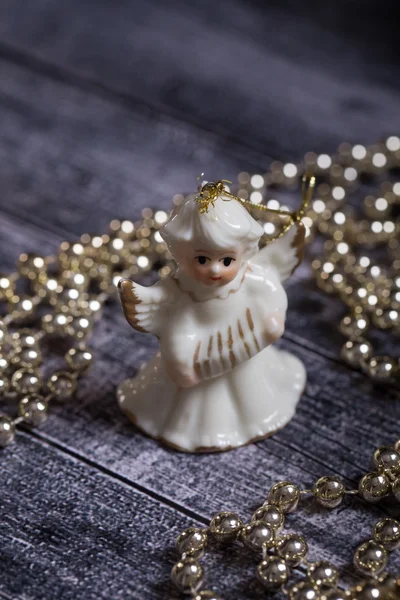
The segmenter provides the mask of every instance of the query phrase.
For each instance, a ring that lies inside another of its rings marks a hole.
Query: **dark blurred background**
[[[211,176],[235,177],[239,170],[266,168],[270,158],[298,161],[307,150],[333,152],[341,141],[371,143],[400,129],[399,95],[398,22],[395,17],[395,2],[355,1],[324,2],[207,0],[201,2],[149,0],[145,2],[100,0],[36,0],[28,3],[22,0],[1,0],[0,4],[1,104],[2,165],[4,178],[9,179],[14,153],[20,152],[19,161],[41,172],[53,204],[70,203],[68,169],[80,172],[84,183],[96,177],[106,196],[113,196],[113,213],[120,212],[135,190],[136,205],[165,201],[178,191],[192,189],[194,178],[203,169]],[[90,202],[88,186],[81,185],[79,192],[85,205]],[[60,147],[54,150],[55,165],[50,166],[50,147],[57,138]],[[54,180],[55,176],[64,180],[61,191]],[[58,219],[50,205],[50,219]],[[1,203],[10,204],[3,194]],[[42,196],[40,206],[48,204]],[[66,224],[73,218],[65,214]],[[94,165],[89,163],[97,153]]]

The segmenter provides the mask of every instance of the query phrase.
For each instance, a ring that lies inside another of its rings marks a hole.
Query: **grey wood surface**
[[[240,170],[263,171],[273,159],[298,160],[306,150],[333,151],[342,140],[369,143],[400,130],[398,61],[391,50],[390,10],[380,11],[373,28],[368,20],[372,6],[359,19],[361,2],[338,2],[333,13],[328,7],[307,11],[290,1],[264,3],[223,0],[219,3],[150,0],[145,3],[97,1],[0,0],[0,270],[10,270],[21,251],[53,252],[62,239],[72,239],[85,231],[102,232],[112,217],[138,218],[142,206],[169,206],[173,193],[191,190],[196,176],[203,170],[212,177],[235,177]],[[21,431],[16,444],[1,451],[1,490],[0,597],[16,599],[174,598],[167,576],[174,560],[173,541],[179,531],[192,523],[205,523],[218,509],[234,509],[247,519],[274,482],[288,477],[307,487],[320,475],[334,473],[354,485],[368,466],[373,448],[399,438],[400,396],[398,390],[373,386],[365,376],[345,366],[337,355],[342,341],[335,326],[343,308],[314,287],[307,260],[288,286],[290,309],[282,346],[296,353],[307,365],[308,385],[294,420],[275,437],[226,454],[194,456],[171,452],[143,436],[119,413],[114,396],[115,385],[124,377],[133,375],[155,349],[155,341],[129,329],[117,304],[109,305],[92,338],[96,360],[71,406],[56,406],[46,424],[33,432]],[[350,509],[328,513],[310,505],[289,519],[290,530],[304,532],[310,541],[311,558],[324,557],[347,569],[356,543],[368,535],[374,519],[381,514],[400,514],[396,506],[368,507],[354,500]],[[230,553],[219,550],[206,561],[208,581],[230,599],[261,598],[261,589],[251,583],[256,561],[235,548]],[[400,558],[392,555],[391,566],[399,569]],[[395,347],[396,339],[385,342]]]

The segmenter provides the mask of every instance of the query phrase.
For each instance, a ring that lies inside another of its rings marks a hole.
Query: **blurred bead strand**
[[[18,400],[17,416],[0,413],[0,448],[12,442],[18,425],[38,426],[46,420],[50,401],[69,401],[76,391],[78,380],[92,363],[92,352],[86,343],[103,306],[114,293],[116,284],[121,277],[142,277],[152,272],[164,277],[170,275],[173,264],[158,230],[168,217],[167,212],[144,209],[140,222],[112,220],[108,233],[101,235],[84,234],[77,242],[63,242],[56,256],[44,257],[32,254],[21,254],[14,273],[0,275],[0,307],[6,307],[0,322],[0,396]],[[400,182],[383,182],[379,196],[366,196],[363,207],[365,218],[357,219],[348,201],[362,175],[381,176],[388,169],[400,166],[400,138],[391,135],[385,143],[369,146],[342,144],[335,155],[308,153],[299,164],[273,162],[268,173],[251,175],[240,172],[236,192],[243,199],[265,204],[271,209],[290,210],[268,194],[275,187],[293,190],[305,171],[321,178],[316,197],[303,219],[309,241],[317,232],[326,238],[322,257],[314,260],[313,267],[318,285],[327,293],[337,293],[350,312],[340,322],[340,330],[348,339],[341,354],[352,366],[364,369],[374,380],[387,381],[399,378],[399,358],[376,356],[365,335],[369,327],[393,331],[399,331],[400,289],[399,225],[392,214],[400,202]],[[347,495],[359,496],[364,502],[378,502],[390,495],[400,503],[400,440],[392,447],[379,448],[373,456],[373,469],[362,478],[357,490],[348,490],[336,477],[321,477],[311,490],[301,490],[295,483],[284,481],[273,485],[266,501],[246,524],[235,513],[224,511],[215,515],[207,528],[188,528],[179,537],[176,545],[181,558],[172,569],[172,579],[179,590],[194,600],[218,600],[222,597],[212,590],[203,589],[204,571],[200,561],[210,541],[230,543],[239,540],[244,547],[260,555],[257,578],[267,590],[281,589],[292,600],[395,599],[400,597],[400,582],[385,573],[389,553],[400,546],[400,523],[390,517],[376,523],[370,538],[355,549],[354,566],[364,581],[344,593],[337,588],[339,576],[337,569],[327,561],[309,562],[307,541],[300,535],[282,532],[286,514],[295,511],[303,497],[311,495],[319,505],[334,510]],[[64,338],[72,342],[65,356],[67,367],[44,378],[42,349],[48,338]],[[272,215],[264,225],[265,236],[275,237],[285,218]],[[384,245],[388,259],[383,265],[372,264],[366,251]],[[290,584],[293,568],[306,575],[302,580]],[[184,198],[178,194],[172,201],[177,206]]]
[[[291,600],[397,600],[400,596],[400,579],[392,576],[386,570],[390,552],[400,548],[400,522],[393,518],[384,518],[378,521],[372,529],[370,538],[360,544],[354,551],[353,563],[356,577],[363,578],[356,585],[346,590],[339,588],[340,571],[328,560],[309,560],[309,544],[301,534],[284,532],[285,521],[288,514],[296,512],[300,504],[310,498],[319,506],[329,510],[337,508],[348,495],[355,496],[368,503],[377,503],[389,495],[400,504],[400,440],[391,447],[377,448],[372,459],[372,471],[362,477],[357,489],[348,489],[340,479],[334,476],[325,476],[317,480],[311,489],[302,490],[296,483],[284,481],[274,484],[267,495],[266,501],[255,511],[247,524],[235,512],[223,511],[212,517],[209,527],[190,527],[177,536],[176,547],[180,559],[172,568],[171,577],[174,584],[181,593],[195,600],[222,600],[222,596],[214,590],[204,588],[204,568],[200,561],[214,543],[230,544],[239,542],[245,551],[250,550],[259,561],[256,571],[256,578],[268,594],[281,590]],[[295,573],[302,578],[294,582],[290,581]]]
[[[17,416],[0,413],[0,447],[8,445],[15,438],[16,428],[21,424],[36,428],[47,419],[49,404],[54,401],[65,402],[71,399],[76,392],[78,380],[91,365],[93,357],[87,341],[104,304],[115,292],[115,285],[121,277],[140,277],[154,270],[162,278],[170,273],[172,264],[165,245],[159,233],[159,229],[169,216],[163,211],[144,209],[141,221],[137,222],[113,220],[110,224],[109,232],[100,236],[85,234],[75,243],[62,242],[56,256],[43,257],[35,254],[22,254],[17,263],[17,270],[10,275],[0,274],[0,307],[5,306],[6,312],[0,320],[0,398],[16,399],[17,407]],[[58,370],[45,378],[43,372],[43,348],[52,338],[70,341],[72,347],[65,353],[66,369]]]
[[[357,191],[362,176],[382,178],[388,170],[400,167],[400,137],[390,135],[385,142],[367,147],[360,144],[341,144],[335,155],[308,153],[299,164],[273,162],[268,172],[263,174],[240,173],[235,191],[241,197],[257,203],[265,203],[268,207],[281,210],[286,208],[272,193],[280,188],[288,191],[297,187],[300,177],[306,172],[315,174],[320,182],[311,206],[302,219],[306,229],[308,242],[318,234],[324,239],[323,249],[313,261],[312,266],[318,287],[328,294],[337,294],[349,311],[338,325],[340,331],[347,339],[341,350],[342,357],[348,364],[365,372],[374,380],[381,382],[394,382],[400,379],[400,358],[376,354],[372,345],[367,339],[368,331],[374,328],[379,331],[400,333],[400,221],[394,216],[400,204],[400,181],[394,182],[384,181],[380,186],[380,192],[375,196],[367,194],[362,205],[362,215],[358,217],[348,198]],[[264,224],[266,235],[273,236],[281,225],[277,217]],[[382,265],[368,257],[368,253],[375,248],[384,255]]]

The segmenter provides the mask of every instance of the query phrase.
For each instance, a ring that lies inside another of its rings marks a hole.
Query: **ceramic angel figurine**
[[[228,450],[268,436],[280,429],[291,419],[306,383],[306,373],[303,363],[290,353],[275,348],[272,344],[283,335],[288,298],[282,285],[300,262],[304,241],[304,228],[300,220],[281,237],[259,251],[259,242],[264,230],[240,201],[228,193],[221,182],[203,185],[201,194],[192,194],[175,210],[160,232],[177,264],[177,270],[169,277],[150,287],[144,287],[127,279],[120,280],[119,291],[125,316],[132,327],[139,331],[155,335],[159,340],[159,351],[134,379],[125,380],[118,388],[117,396],[121,409],[143,432],[177,449],[192,452]]]

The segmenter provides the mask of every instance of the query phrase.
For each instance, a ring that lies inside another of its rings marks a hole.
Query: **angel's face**
[[[243,262],[243,251],[239,246],[225,251],[213,250],[195,244],[195,246],[189,249],[184,255],[180,257],[179,263],[188,275],[207,286],[221,287],[231,282],[237,275]]]

